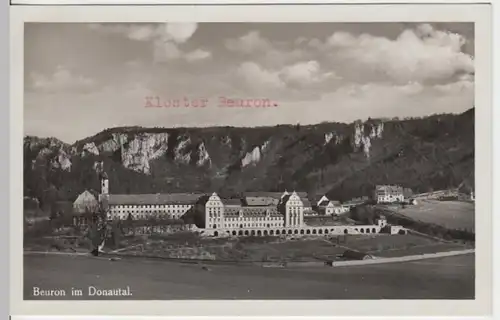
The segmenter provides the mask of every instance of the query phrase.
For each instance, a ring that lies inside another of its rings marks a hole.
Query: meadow
[[[475,206],[473,202],[457,201],[420,200],[417,205],[409,206],[399,210],[397,212],[412,219],[428,223],[431,223],[445,227],[449,229],[460,229],[475,232]]]

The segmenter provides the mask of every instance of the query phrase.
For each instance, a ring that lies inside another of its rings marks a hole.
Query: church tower
[[[109,180],[107,175],[106,172],[103,172],[101,175],[101,195],[106,196],[109,194]]]

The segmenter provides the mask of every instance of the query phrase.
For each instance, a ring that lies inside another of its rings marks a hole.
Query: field
[[[120,254],[146,256],[158,256],[168,258],[195,259],[226,261],[257,262],[315,262],[329,260],[338,260],[345,250],[350,249],[365,252],[374,256],[385,257],[393,257],[426,253],[434,253],[442,251],[461,250],[472,247],[456,242],[444,242],[411,234],[405,235],[353,235],[345,237],[319,238],[314,237],[297,239],[291,238],[261,237],[243,237],[223,239],[216,239],[198,238],[186,235],[185,239],[177,235],[174,240],[169,236],[164,237],[160,236],[134,238],[127,243],[135,246],[121,249]]]
[[[326,259],[342,253],[345,249],[336,246],[331,242],[324,239],[315,238],[296,240],[273,237],[245,237],[222,239],[193,238],[184,240],[172,241],[170,237],[156,236],[143,240],[141,246],[136,246],[120,251],[123,254],[158,256],[170,258],[195,259],[202,259],[224,261],[260,262],[271,261],[317,261],[317,257]]]
[[[474,232],[475,228],[475,208],[474,203],[457,201],[418,200],[418,204],[413,206],[407,206],[406,208],[398,210],[397,212],[413,219],[428,223],[433,223],[451,229],[465,229]]]
[[[185,264],[138,258],[127,258],[117,261],[111,261],[107,258],[97,257],[53,255],[38,255],[24,255],[24,299],[122,299],[145,300],[190,299],[473,299],[475,295],[474,286],[474,255],[468,255],[401,263],[350,267],[328,268],[265,268],[253,266],[213,265],[206,267],[195,264]],[[95,286],[101,289],[119,288],[129,286],[133,295],[129,297],[89,297],[87,291],[88,286]],[[33,287],[38,287],[43,290],[62,289],[69,293],[71,287],[84,289],[84,296],[74,297],[68,294],[64,297],[33,297]]]
[[[368,253],[374,256],[381,257],[396,257],[429,253],[434,253],[448,251],[461,250],[473,248],[472,246],[453,242],[441,242],[433,239],[410,234],[405,235],[388,235],[366,236],[360,236],[352,237],[346,245],[351,249]]]

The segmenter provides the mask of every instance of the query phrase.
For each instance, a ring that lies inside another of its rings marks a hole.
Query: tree
[[[355,220],[359,222],[368,224],[372,224],[374,223],[375,213],[373,206],[369,205],[359,205],[351,209],[350,214],[351,219]]]
[[[126,220],[128,223],[133,223],[133,217],[131,213],[129,213]]]
[[[110,236],[111,244],[109,244],[115,248],[117,248],[120,244],[122,234],[121,231],[120,222],[118,221],[113,221],[112,225],[111,226],[111,238]]]
[[[125,222],[125,226],[130,229],[132,230],[133,235],[135,235],[134,221],[133,217],[131,213],[129,213]]]

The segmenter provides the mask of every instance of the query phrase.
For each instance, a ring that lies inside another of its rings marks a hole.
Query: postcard
[[[437,5],[399,5],[334,5],[95,7],[87,6],[13,7],[11,22],[11,191],[11,223],[12,269],[21,271],[11,277],[13,314],[94,315],[483,315],[491,313],[491,31],[489,4]]]

